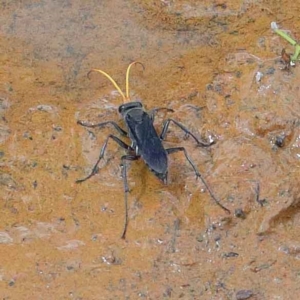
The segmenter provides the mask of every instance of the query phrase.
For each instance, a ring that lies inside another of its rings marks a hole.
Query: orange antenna
[[[137,61],[132,62],[129,66],[128,66],[126,74],[126,99],[129,100],[129,75],[131,67],[135,64],[139,64],[142,65],[144,71],[145,68],[143,64]]]
[[[130,70],[132,65],[137,64],[137,63],[142,65],[144,70],[144,65],[141,63],[136,61],[134,62],[133,62],[128,66],[126,74],[126,97],[119,86],[113,78],[101,69],[93,69],[87,74],[88,78],[91,72],[98,72],[102,74],[109,79],[118,91],[122,97],[123,99],[123,103],[130,100],[129,95],[129,76]]]
[[[99,69],[93,69],[87,74],[88,78],[91,72],[98,72],[102,74],[108,78],[113,84],[116,88],[120,94],[122,96],[124,104],[126,102],[126,98],[124,94],[118,85],[112,77],[105,72]]]

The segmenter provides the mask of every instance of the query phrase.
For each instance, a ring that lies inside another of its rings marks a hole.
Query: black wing
[[[134,109],[126,115],[125,121],[128,127],[129,135],[132,140],[137,148],[138,148],[138,152],[149,167],[156,172],[162,174],[166,172],[168,167],[167,158],[167,154],[149,116],[146,112],[140,109]]]

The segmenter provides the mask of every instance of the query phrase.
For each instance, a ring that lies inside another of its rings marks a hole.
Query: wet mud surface
[[[300,224],[300,197],[299,174],[300,143],[299,120],[300,108],[299,65],[286,71],[279,55],[283,48],[291,54],[294,50],[270,29],[270,22],[275,21],[295,38],[299,37],[299,9],[296,2],[260,1],[196,1],[113,1],[1,1],[0,96],[0,195],[1,199],[0,238],[0,299],[272,299],[298,299],[300,278],[300,241],[298,231]],[[150,172],[141,160],[129,163],[128,180],[131,190],[129,196],[129,224],[126,240],[120,239],[124,220],[124,197],[119,158],[126,153],[117,144],[110,143],[97,175],[85,182],[76,185],[76,180],[89,174],[99,155],[100,149],[109,133],[115,133],[114,128],[88,129],[78,125],[77,120],[94,123],[113,120],[124,126],[116,110],[123,100],[106,78],[96,73],[86,76],[90,68],[100,68],[110,74],[125,91],[125,68],[136,59],[145,65],[144,72],[138,64],[132,68],[130,80],[131,100],[141,100],[147,108],[162,107],[172,108],[174,113],[159,112],[154,125],[159,132],[163,119],[173,118],[186,125],[199,139],[215,139],[216,143],[208,148],[199,147],[179,129],[171,124],[165,143],[166,147],[184,146],[217,197],[232,213],[227,215],[211,198],[200,180],[195,181],[195,174],[182,153],[171,154],[169,161],[169,183],[166,187]]]

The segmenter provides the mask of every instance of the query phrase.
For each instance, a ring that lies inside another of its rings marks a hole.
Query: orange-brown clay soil
[[[52,1],[1,1],[0,56],[0,258],[0,299],[72,299],[77,300],[118,299],[233,299],[298,300],[300,293],[300,194],[299,175],[300,141],[299,119],[300,113],[300,65],[285,71],[280,58],[282,48],[291,53],[295,50],[271,30],[270,24],[273,20],[297,40],[300,23],[298,1],[174,1],[170,0]],[[154,122],[158,132],[164,119],[171,117],[186,125],[198,138],[217,140],[210,148],[200,148],[178,128],[171,124],[165,143],[166,147],[184,146],[217,197],[232,213],[227,215],[211,198],[200,180],[196,181],[194,172],[182,153],[172,154],[169,160],[169,184],[165,186],[152,174],[141,160],[129,163],[128,180],[131,190],[129,196],[129,222],[126,240],[120,239],[124,220],[124,197],[119,158],[126,153],[117,144],[110,142],[98,174],[86,182],[75,184],[76,180],[89,174],[99,155],[100,149],[109,133],[119,134],[112,128],[88,129],[77,124],[78,120],[95,123],[112,119],[123,126],[116,109],[123,101],[114,86],[102,75],[93,72],[88,80],[86,75],[91,68],[100,68],[107,72],[125,89],[125,74],[128,64],[135,60],[143,62],[145,71],[138,64],[132,68],[130,79],[131,100],[140,100],[149,109],[162,106],[174,109],[174,113],[159,112]]]

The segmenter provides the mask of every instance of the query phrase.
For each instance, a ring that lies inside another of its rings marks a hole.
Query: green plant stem
[[[295,49],[294,53],[291,57],[291,61],[293,61],[293,62],[297,60],[300,54],[300,45],[292,38],[287,34],[281,30],[277,29],[275,29],[275,32],[280,36],[290,43],[292,45],[296,48]]]
[[[275,32],[289,42],[291,45],[296,46],[297,44],[298,43],[287,34],[281,30],[277,29],[275,29]]]
[[[295,51],[293,55],[291,56],[291,60],[294,61],[296,61],[298,58],[300,54],[300,46],[298,43],[295,47]]]

